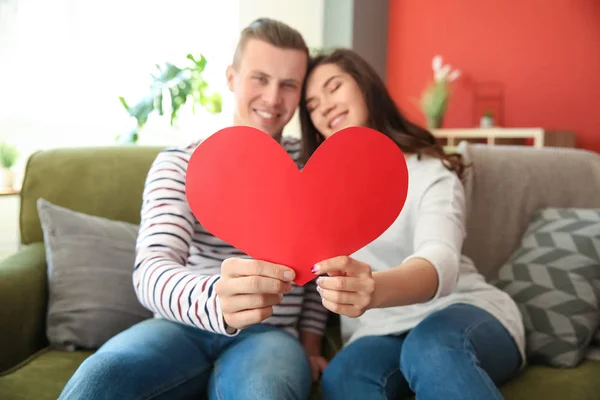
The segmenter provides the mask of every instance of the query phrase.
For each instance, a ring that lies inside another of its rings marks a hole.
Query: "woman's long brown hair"
[[[460,154],[447,154],[429,131],[418,126],[404,117],[391,97],[384,83],[374,69],[362,58],[355,52],[349,49],[337,49],[332,52],[312,57],[308,65],[307,78],[316,67],[325,64],[335,64],[355,80],[363,94],[369,117],[368,127],[383,133],[395,142],[404,153],[416,153],[419,159],[424,155],[439,158],[448,169],[454,172],[461,178],[465,167]],[[302,153],[304,164],[325,139],[318,131],[313,124],[305,103],[306,93],[306,86],[304,84],[299,112],[303,147]]]

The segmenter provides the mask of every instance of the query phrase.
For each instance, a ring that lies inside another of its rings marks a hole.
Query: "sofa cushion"
[[[46,348],[35,355],[18,369],[9,372],[5,375],[0,376],[0,390],[2,400],[27,400],[31,399],[42,400],[56,400],[67,382],[82,362],[94,352],[90,351],[81,351],[69,352],[53,350]]]
[[[79,212],[134,224],[139,224],[144,183],[149,169],[158,154],[164,146],[130,146],[82,147],[68,147],[43,150],[32,154],[28,159],[21,191],[20,225],[21,243],[26,244],[43,241],[43,235],[37,210],[37,198],[43,198],[53,203]]]
[[[523,370],[520,375],[501,386],[501,391],[505,400],[528,400],[533,399],[560,400],[564,399],[593,400],[597,399],[600,388],[600,362],[586,361],[577,368],[566,370],[556,369],[544,366],[530,366]],[[22,367],[4,376],[0,376],[0,391],[3,400],[55,400],[59,395],[68,380],[79,366],[92,353],[80,351],[74,352],[50,351],[43,351]],[[321,399],[319,388],[316,384],[310,400]]]
[[[152,316],[138,301],[133,288],[132,275],[138,226],[132,224],[79,213],[53,204],[43,199],[38,199],[38,211],[43,229],[48,269],[48,289],[49,293],[47,319],[47,337],[51,345],[59,349],[96,349],[111,337],[134,324]]]
[[[600,208],[600,154],[580,149],[552,147],[534,148],[530,146],[473,144],[463,141],[458,149],[472,167],[467,169],[464,180],[466,194],[467,216],[467,235],[464,245],[464,253],[473,260],[479,271],[488,278],[494,278],[500,268],[516,248],[529,223],[529,217],[534,210],[549,207]]]
[[[523,237],[520,246],[500,270],[495,284],[514,298],[523,316],[527,340],[527,356],[530,362],[539,362],[556,367],[574,367],[584,359],[600,323],[600,209],[568,209],[547,208],[533,212],[530,224]]]

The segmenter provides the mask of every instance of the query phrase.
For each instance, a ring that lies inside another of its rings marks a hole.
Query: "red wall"
[[[424,119],[414,102],[432,76],[430,59],[437,54],[441,54],[445,62],[461,70],[464,74],[455,84],[444,127],[470,127],[474,125],[474,87],[483,82],[499,82],[504,93],[504,127],[543,127],[547,129],[563,129],[575,131],[577,135],[577,146],[600,152],[600,0],[523,0],[519,1],[491,0],[390,0],[387,81],[392,95],[404,112],[419,123],[424,123]]]

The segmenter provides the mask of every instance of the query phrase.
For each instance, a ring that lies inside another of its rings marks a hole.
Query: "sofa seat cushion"
[[[540,398],[549,400],[573,398],[580,400],[597,399],[597,395],[600,391],[600,362],[594,361],[584,361],[579,367],[571,369],[559,369],[543,366],[529,366],[517,377],[506,384],[500,389],[506,400],[527,400]],[[66,383],[82,362],[94,352],[87,351],[67,352],[47,349],[42,351],[22,366],[14,371],[5,375],[0,376],[0,391],[3,400],[55,400]],[[320,390],[314,390],[310,400],[320,399]]]
[[[600,361],[584,361],[577,368],[563,369],[539,365],[525,367],[519,376],[502,386],[501,391],[506,400],[520,400],[543,399],[552,400],[557,399],[575,399],[586,400],[597,399],[600,392]]]
[[[69,352],[46,349],[41,351],[19,368],[0,377],[0,397],[4,400],[27,400],[31,399],[42,400],[56,400],[66,383],[83,361],[93,353],[92,351],[81,351]]]

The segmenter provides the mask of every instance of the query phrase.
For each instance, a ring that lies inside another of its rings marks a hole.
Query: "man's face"
[[[261,130],[278,140],[286,124],[291,120],[300,101],[301,89],[307,66],[307,57],[305,53],[299,50],[278,48],[260,40],[252,39],[247,42],[238,66],[230,66],[227,70],[228,87],[234,94],[235,100],[234,125],[244,125],[253,127]]]

